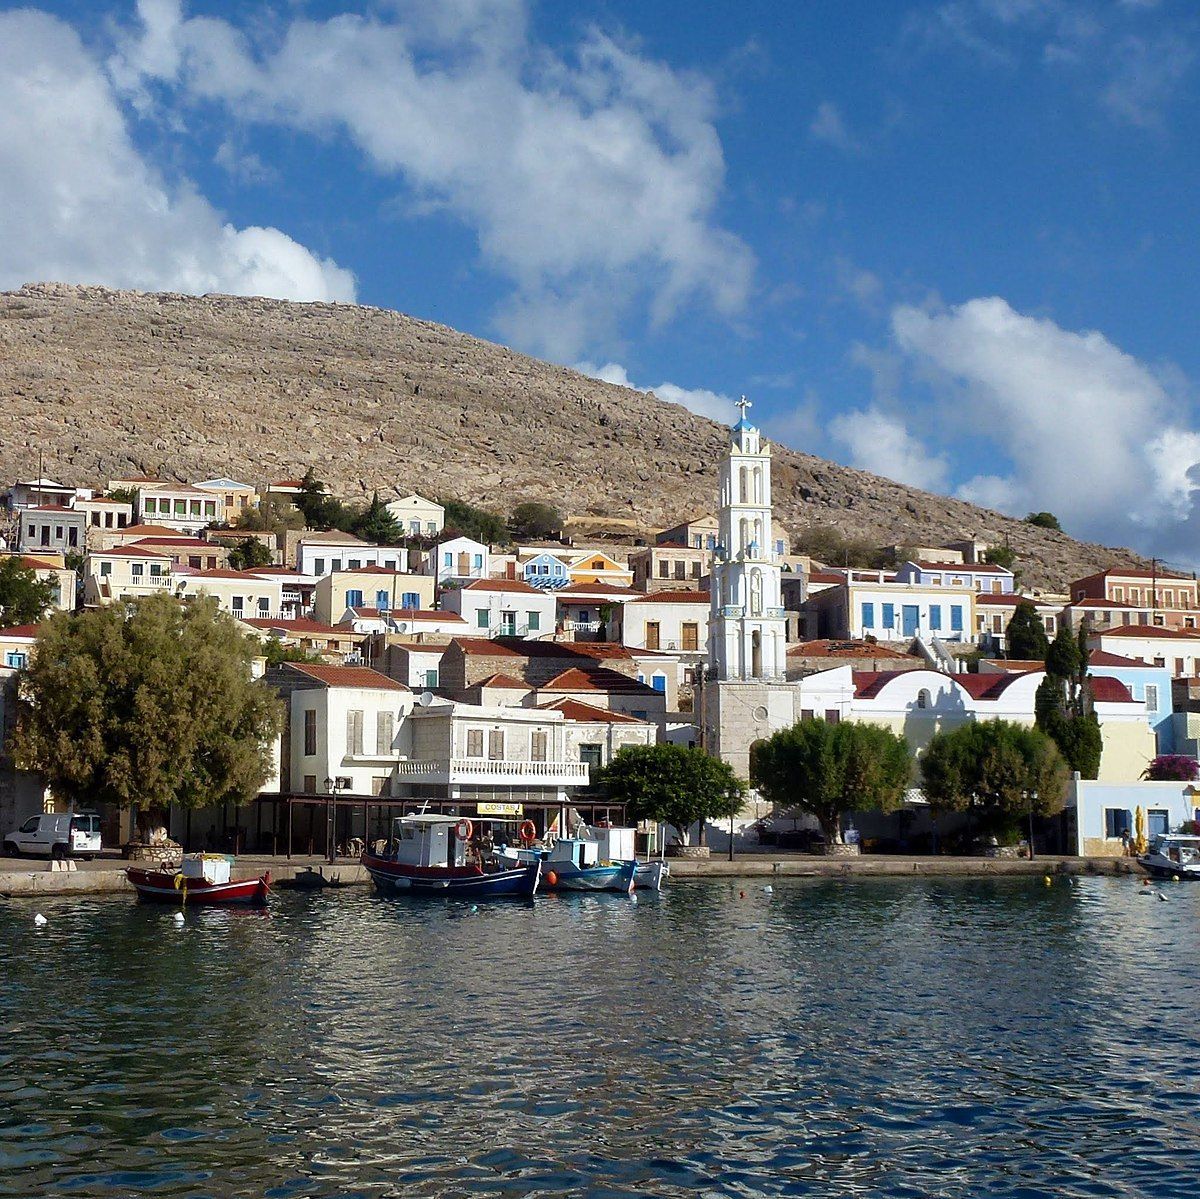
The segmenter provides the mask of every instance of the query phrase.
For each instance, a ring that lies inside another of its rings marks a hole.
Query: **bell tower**
[[[786,624],[781,595],[781,572],[772,532],[771,453],[746,413],[751,404],[744,396],[736,403],[742,415],[730,431],[729,446],[719,473],[719,541],[712,568],[709,656],[710,675],[716,680],[782,680],[785,674]]]

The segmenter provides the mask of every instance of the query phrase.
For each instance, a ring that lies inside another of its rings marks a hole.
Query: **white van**
[[[89,859],[101,851],[101,822],[98,814],[87,812],[75,813],[51,813],[32,816],[17,829],[4,834],[3,850],[6,855],[18,857],[24,854],[56,858],[74,856]]]

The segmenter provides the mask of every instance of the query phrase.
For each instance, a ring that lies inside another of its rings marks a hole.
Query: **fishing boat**
[[[266,903],[270,887],[270,871],[253,878],[235,879],[231,877],[234,859],[228,855],[204,853],[184,856],[180,866],[149,869],[130,867],[126,869],[126,874],[141,900],[185,905],[253,905]]]
[[[1139,865],[1155,877],[1187,879],[1200,879],[1200,836],[1168,833],[1156,836],[1145,853],[1137,858]]]
[[[542,861],[511,862],[483,854],[472,845],[473,825],[469,818],[423,813],[395,818],[392,837],[377,853],[369,850],[360,858],[379,892],[389,894],[404,893],[463,898],[496,897],[533,897],[542,879]]]
[[[547,890],[633,892],[637,860],[615,861],[600,859],[598,842],[592,839],[564,838],[555,842],[544,859],[544,884]]]
[[[646,890],[661,891],[664,881],[669,875],[669,864],[664,860],[637,862],[634,877],[636,890]]]

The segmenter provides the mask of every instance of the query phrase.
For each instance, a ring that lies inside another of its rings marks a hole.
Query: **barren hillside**
[[[610,386],[432,323],[377,308],[213,296],[200,298],[38,283],[0,295],[0,482],[32,474],[42,452],[47,474],[65,482],[101,486],[111,477],[137,472],[193,479],[226,474],[253,482],[295,476],[311,465],[343,496],[411,491],[454,496],[506,510],[523,498],[545,498],[573,515],[597,515],[659,528],[713,506],[717,464],[726,436],[721,426],[647,394]],[[960,501],[935,496],[814,457],[776,446],[775,491],[778,516],[790,530],[818,521],[881,543],[927,544],[970,535],[1012,542],[1029,583],[1051,587],[1130,555],[1042,530]]]

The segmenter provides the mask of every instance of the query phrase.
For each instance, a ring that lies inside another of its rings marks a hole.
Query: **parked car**
[[[101,851],[101,821],[98,814],[89,812],[51,813],[31,816],[17,829],[4,834],[3,849],[6,855],[17,857],[25,855],[55,858],[76,857],[90,859]]]

